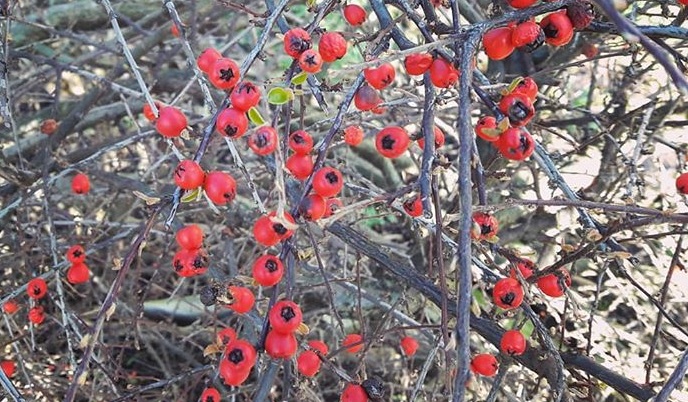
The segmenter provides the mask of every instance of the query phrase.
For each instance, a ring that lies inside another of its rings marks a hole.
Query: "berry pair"
[[[288,147],[294,152],[285,160],[285,168],[298,180],[306,180],[311,174],[313,170],[313,160],[310,154],[313,148],[314,141],[310,134],[303,130],[298,130],[291,133],[288,140]]]
[[[248,341],[241,339],[235,339],[227,343],[224,357],[220,362],[218,369],[220,377],[224,380],[225,384],[231,386],[238,386],[244,383],[248,377],[256,361],[257,353],[254,347]]]
[[[265,349],[267,354],[273,358],[278,359],[282,358],[287,359],[295,354],[298,346],[295,333],[302,324],[302,312],[298,305],[292,301],[288,300],[281,300],[274,305],[268,313],[268,317],[271,327],[265,339]]]
[[[232,59],[223,57],[215,48],[207,48],[201,53],[197,59],[197,65],[201,71],[207,74],[208,78],[212,85],[221,90],[230,90],[234,88],[240,79],[240,72],[238,64]]]
[[[173,259],[173,267],[176,273],[183,277],[191,277],[204,274],[207,270],[209,261],[206,251],[202,247],[204,235],[203,231],[199,226],[192,224],[184,227],[177,232],[175,238],[180,248],[175,255]]]
[[[90,271],[88,267],[85,263],[86,254],[84,248],[80,245],[73,245],[67,250],[66,257],[71,264],[66,273],[66,277],[69,283],[74,284],[79,284],[87,282],[90,277]]]

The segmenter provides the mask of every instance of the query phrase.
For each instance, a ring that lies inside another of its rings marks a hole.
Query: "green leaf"
[[[260,126],[265,124],[265,121],[260,113],[257,108],[253,107],[251,107],[248,112],[248,116],[251,122],[256,125]]]
[[[197,188],[192,191],[186,192],[185,195],[181,198],[181,202],[183,203],[187,203],[195,201],[198,197],[200,193],[200,188],[201,187]]]
[[[308,73],[302,71],[302,72],[298,74],[291,79],[291,83],[294,85],[301,85],[305,83],[308,77]]]
[[[268,103],[275,105],[281,105],[285,104],[294,98],[293,92],[289,89],[280,87],[276,87],[271,89],[268,93]]]
[[[527,339],[531,337],[535,329],[534,325],[530,320],[525,322],[525,323],[521,329],[521,331],[523,334]]]

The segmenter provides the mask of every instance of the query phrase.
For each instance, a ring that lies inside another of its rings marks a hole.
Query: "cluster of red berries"
[[[285,33],[283,40],[283,45],[285,53],[297,60],[302,71],[313,74],[320,72],[322,68],[323,62],[331,63],[345,56],[347,52],[348,45],[346,40],[339,32],[326,32],[321,35],[317,53],[312,47],[312,39],[310,34],[305,30],[301,28],[293,28]]]
[[[39,276],[30,280],[27,285],[27,296],[38,303],[40,299],[44,298],[47,294],[47,284],[45,280]],[[36,304],[29,310],[28,315],[29,321],[35,325],[40,325],[45,319],[44,309],[40,304]],[[7,312],[7,302],[5,306]],[[12,301],[10,302],[17,303]]]
[[[175,238],[180,249],[175,253],[172,264],[175,272],[182,277],[191,277],[204,274],[207,270],[209,261],[207,253],[202,247],[204,236],[203,230],[197,225],[191,224],[184,227],[177,231]]]
[[[85,264],[86,254],[82,245],[73,245],[67,250],[66,257],[71,264],[66,273],[67,280],[72,284],[79,284],[87,282],[90,277],[90,272],[89,267]]]
[[[219,206],[225,205],[233,201],[236,196],[236,181],[229,173],[221,171],[215,171],[205,172],[197,161],[186,159],[179,162],[173,173],[174,181],[177,186],[184,190],[194,190],[201,187],[210,201]]]

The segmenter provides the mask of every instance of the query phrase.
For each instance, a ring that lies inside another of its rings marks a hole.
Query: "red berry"
[[[410,143],[410,139],[408,133],[404,128],[397,126],[389,126],[379,131],[376,137],[376,150],[383,156],[389,158],[395,158],[399,157],[407,150]]]
[[[217,205],[224,205],[232,201],[236,195],[236,182],[232,176],[225,172],[217,171],[212,171],[207,174],[203,187],[210,201]]]
[[[520,306],[523,300],[524,295],[522,286],[518,280],[511,278],[503,278],[496,283],[493,289],[493,300],[496,305],[504,310],[508,310],[516,308]]]
[[[307,220],[312,221],[316,221],[323,217],[325,213],[326,207],[326,201],[323,197],[315,193],[305,197],[299,207],[299,212],[302,217]]]
[[[173,267],[176,273],[182,277],[191,277],[204,274],[207,271],[209,262],[207,254],[204,249],[180,249],[175,255],[173,259]]]
[[[209,387],[203,390],[200,398],[200,402],[220,402],[221,400],[221,395],[219,391],[215,388],[211,387]]]
[[[351,146],[356,146],[361,144],[364,138],[364,134],[363,130],[360,126],[356,125],[345,127],[344,132],[344,142]]]
[[[343,207],[343,205],[342,201],[338,198],[328,198],[326,201],[326,209],[323,218],[325,218],[329,217]]]
[[[347,51],[347,43],[345,38],[340,33],[334,32],[326,32],[321,36],[319,44],[319,52],[324,62],[333,62],[343,57]]]
[[[586,29],[595,18],[594,8],[590,2],[583,0],[581,1],[576,1],[568,4],[566,9],[567,15],[571,21],[574,29],[579,30]],[[688,0],[679,0],[679,4],[688,5]]]
[[[54,119],[47,119],[41,122],[40,129],[41,133],[42,133],[46,135],[50,135],[54,133],[57,129],[58,125],[56,120]]]
[[[274,304],[267,315],[273,331],[281,333],[292,333],[297,330],[302,322],[302,314],[301,310],[297,304],[290,300],[281,300]]]
[[[364,76],[367,82],[374,88],[380,90],[385,88],[393,82],[395,78],[395,70],[393,66],[389,63],[385,63],[376,68],[368,68],[364,69]]]
[[[445,142],[445,136],[443,132],[436,125],[433,130],[434,134],[434,138],[435,150],[443,146]],[[417,140],[417,142],[420,147],[424,149],[425,141],[423,137],[422,137]]]
[[[222,57],[222,56],[216,49],[212,48],[207,48],[198,56],[197,61],[198,68],[204,73],[208,74],[213,65],[218,59]]]
[[[29,321],[35,325],[40,325],[45,319],[45,315],[43,307],[39,305],[38,305],[36,306],[35,306],[29,310],[28,315]]]
[[[244,314],[248,312],[253,308],[255,301],[255,297],[253,293],[249,288],[238,286],[229,286],[228,290],[232,297],[232,302],[226,307],[232,310],[239,314]]]
[[[297,361],[297,368],[299,372],[303,375],[307,377],[312,377],[316,375],[320,368],[321,364],[321,360],[315,352],[307,350],[299,354]]]
[[[79,284],[84,283],[88,281],[90,277],[90,271],[87,265],[82,262],[71,264],[71,266],[68,269],[66,275],[68,282],[72,284]]]
[[[531,135],[526,131],[519,128],[510,128],[503,133],[495,143],[495,144],[502,155],[506,158],[512,160],[523,160],[529,157],[533,152],[535,147],[535,143]]]
[[[586,56],[588,59],[592,59],[598,55],[599,51],[598,47],[594,44],[589,42],[585,42],[582,46],[582,54]]]
[[[248,111],[251,108],[257,106],[261,98],[261,91],[259,87],[250,81],[240,81],[233,90],[230,96],[230,99],[232,107],[239,111],[244,112]]]
[[[175,170],[173,177],[177,186],[184,190],[192,190],[202,186],[205,180],[205,172],[197,162],[189,159],[180,161]]]
[[[494,142],[498,140],[500,136],[499,133],[496,133],[497,128],[497,124],[496,119],[492,116],[485,116],[481,117],[475,127],[475,132],[478,137],[486,141],[490,142]]]
[[[293,332],[284,333],[278,332],[273,329],[267,333],[265,344],[265,350],[268,355],[275,359],[290,359],[296,352],[298,347],[298,343]]]
[[[562,268],[552,273],[542,277],[537,280],[537,286],[542,292],[551,297],[559,297],[564,295],[566,289],[572,285],[571,277],[567,269]]]
[[[342,344],[343,347],[346,347],[347,352],[352,353],[352,354],[357,353],[362,350],[364,346],[363,337],[359,334],[349,334],[343,339]]]
[[[145,103],[143,106],[142,111],[144,115],[145,118],[150,122],[154,122],[157,118],[157,117],[154,113],[149,103]],[[163,106],[161,102],[155,101],[155,105],[158,110],[159,111]]]
[[[240,78],[240,72],[239,67],[235,61],[229,58],[219,57],[212,65],[208,73],[208,78],[215,87],[222,90],[228,90],[233,88],[238,82]]]
[[[329,350],[327,345],[323,342],[319,340],[312,340],[308,342],[309,347],[320,352],[322,354],[326,356]]]
[[[217,333],[217,337],[220,342],[225,345],[226,345],[235,340],[238,339],[236,331],[232,328],[230,327],[226,327],[221,330]]]
[[[310,134],[303,130],[298,130],[293,132],[289,135],[288,144],[289,148],[293,150],[296,154],[307,155],[312,151],[314,142]]]
[[[554,12],[546,16],[541,20],[540,25],[544,33],[546,42],[553,46],[563,46],[570,42],[573,37],[573,25],[565,10]]]
[[[14,300],[7,300],[3,305],[3,311],[7,314],[11,315],[15,313],[19,310],[19,306],[17,302]]]
[[[340,399],[340,402],[368,402],[368,396],[364,388],[360,385],[349,383],[345,386]]]
[[[180,110],[172,106],[164,106],[159,109],[159,116],[156,122],[156,130],[163,136],[168,138],[179,137],[186,128],[188,124],[185,114]]]
[[[525,77],[520,80],[518,84],[511,93],[519,93],[524,95],[528,97],[532,101],[530,102],[535,102],[537,97],[538,89],[537,83],[530,77]]]
[[[433,62],[430,68],[430,77],[434,86],[441,88],[447,88],[455,84],[458,80],[459,76],[459,71],[450,63],[441,57],[437,57]]]
[[[261,286],[270,287],[276,285],[282,278],[284,271],[283,265],[280,259],[273,255],[267,254],[258,258],[254,263],[252,269],[252,275],[255,281]]]
[[[44,279],[40,277],[37,277],[30,280],[27,285],[27,293],[30,298],[37,300],[43,298],[47,293],[47,284]]]
[[[407,200],[402,204],[405,211],[409,216],[416,217],[423,215],[423,207],[420,194],[414,197]]]
[[[198,225],[194,224],[190,224],[178,230],[175,236],[176,241],[180,247],[184,249],[192,250],[201,249],[204,238],[204,232]]]
[[[286,32],[283,41],[284,49],[287,54],[293,58],[297,58],[307,49],[311,48],[312,42],[310,34],[302,28],[293,28]]]
[[[0,368],[4,373],[7,377],[12,377],[14,374],[16,370],[16,365],[13,361],[9,360],[5,360],[1,362],[0,363]]]
[[[248,128],[249,123],[247,118],[245,112],[239,110],[232,107],[224,109],[220,112],[216,121],[216,128],[217,132],[224,136],[234,139],[239,138],[244,135]]]
[[[471,232],[471,236],[473,239],[480,240],[490,239],[496,236],[499,227],[497,219],[494,216],[487,213],[479,212],[475,212],[472,217],[473,219],[473,227]]]
[[[341,190],[344,184],[342,175],[340,171],[331,167],[323,167],[314,173],[312,183],[313,189],[316,193],[325,198],[336,196]]]
[[[527,52],[531,52],[536,49],[544,43],[544,33],[539,25],[532,20],[528,20],[517,25],[512,31],[512,35],[511,39],[513,46]]]
[[[678,192],[684,194],[688,194],[688,171],[687,173],[683,173],[677,177],[676,182],[676,187]]]
[[[253,229],[254,237],[258,243],[268,247],[276,244],[280,241],[288,238],[293,234],[293,230],[287,228],[277,220],[275,211],[270,213],[270,214],[262,216],[255,222]],[[290,213],[284,211],[284,219],[291,224],[296,223]]]
[[[471,359],[470,367],[473,372],[484,376],[491,377],[495,375],[499,367],[499,365],[495,356],[491,354],[478,354]]]
[[[323,62],[321,55],[313,49],[308,49],[302,53],[299,57],[299,65],[302,70],[308,73],[315,74],[321,71]]]
[[[525,352],[526,348],[526,340],[523,334],[518,330],[510,330],[505,332],[502,336],[500,343],[500,349],[503,353],[508,355],[515,356],[521,355]]]
[[[408,74],[415,76],[424,74],[431,66],[433,62],[433,56],[427,53],[415,53],[407,56],[404,60],[404,66]]]
[[[512,43],[512,27],[498,27],[486,32],[483,36],[483,45],[485,49],[485,52],[491,60],[501,60],[506,58],[516,49]]]
[[[264,156],[273,153],[278,145],[278,136],[276,131],[273,127],[265,125],[257,128],[248,138],[248,145],[257,155]]]
[[[534,273],[536,269],[535,264],[530,260],[524,258],[516,264],[516,268],[510,268],[510,277],[517,279],[518,277],[516,271],[517,269],[525,280],[526,279],[530,278]]]
[[[413,356],[416,352],[419,346],[418,341],[414,338],[410,336],[406,336],[401,339],[400,344],[402,350],[406,356]]]
[[[300,180],[304,180],[308,178],[312,172],[314,166],[312,156],[308,154],[303,155],[295,153],[288,157],[285,163],[285,167],[296,179]]]
[[[71,184],[71,188],[73,193],[78,194],[87,194],[90,190],[90,181],[87,175],[83,173],[77,173],[73,178]]]
[[[510,6],[514,8],[519,9],[526,8],[531,6],[537,2],[537,0],[507,0]]]
[[[380,105],[382,101],[377,90],[366,84],[363,84],[358,90],[355,95],[354,99],[354,103],[356,108],[361,111],[368,111],[373,110]]]
[[[170,29],[171,33],[173,36],[178,38],[180,36],[180,32],[179,29],[176,24],[173,24]]]
[[[247,379],[250,372],[255,363],[257,354],[254,347],[248,342],[242,339],[237,339],[230,342],[226,347],[225,357],[221,361],[218,368],[219,373],[227,385],[235,386],[239,386]]]
[[[66,255],[67,260],[72,263],[84,262],[86,258],[86,254],[83,246],[79,245],[73,245],[67,250]]]
[[[507,116],[512,127],[521,127],[527,124],[531,120],[534,115],[535,111],[530,98],[528,95],[518,92],[512,92],[501,99],[499,103],[499,110]]]
[[[349,24],[353,26],[357,26],[363,24],[367,18],[367,14],[364,8],[358,5],[352,4],[347,4],[343,9],[343,13],[344,17]]]

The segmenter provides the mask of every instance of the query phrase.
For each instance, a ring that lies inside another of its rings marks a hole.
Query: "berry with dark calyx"
[[[296,59],[307,49],[311,48],[312,42],[310,34],[302,28],[293,28],[286,32],[283,41],[284,49],[287,54],[293,58]]]
[[[230,95],[230,99],[232,107],[237,110],[242,112],[246,112],[251,108],[257,106],[261,98],[261,91],[259,87],[252,82],[244,80],[240,82],[235,86]]]
[[[221,57],[214,62],[208,73],[208,78],[215,87],[222,90],[230,90],[237,84],[240,78],[240,72],[239,67],[234,60],[227,58]]]
[[[345,38],[340,33],[334,32],[326,32],[321,36],[319,44],[319,52],[324,62],[333,62],[343,57],[347,52],[347,43]]]
[[[537,2],[537,0],[507,0],[507,1],[511,7],[518,9],[526,8],[531,6]]]
[[[278,145],[278,136],[276,130],[271,126],[264,125],[258,128],[248,137],[248,145],[257,155],[264,156],[273,153]]]
[[[313,189],[316,193],[325,198],[336,196],[341,190],[344,184],[342,175],[340,171],[331,167],[323,167],[314,173],[312,183]]]
[[[360,385],[352,383],[348,383],[345,387],[340,398],[340,402],[368,402],[368,395],[363,387]]]
[[[173,177],[176,185],[184,190],[192,190],[202,186],[205,180],[205,172],[198,163],[193,160],[187,159],[179,162],[174,171]]]
[[[537,281],[537,286],[542,292],[551,297],[559,297],[564,295],[566,289],[570,287],[572,283],[570,273],[564,268],[560,268],[560,269],[551,274],[540,277]]]
[[[532,20],[528,20],[517,25],[513,29],[511,39],[513,46],[521,50],[528,52],[532,52],[543,44],[545,39],[544,33],[539,25]]]
[[[80,245],[73,245],[68,249],[66,253],[66,257],[69,262],[74,263],[84,262],[86,258],[86,253],[84,248]]]
[[[252,267],[252,275],[254,280],[260,285],[266,287],[270,287],[279,283],[282,278],[284,271],[283,263],[279,258],[273,255],[267,254],[257,258]]]
[[[313,139],[309,133],[303,130],[298,130],[293,132],[289,135],[288,146],[292,150],[297,154],[306,155],[312,151],[314,142]]]
[[[215,388],[211,387],[209,387],[203,390],[200,398],[200,402],[220,402],[221,400],[221,395],[219,391]]]
[[[315,74],[321,71],[323,62],[321,55],[313,49],[308,49],[302,53],[299,57],[299,65],[302,70],[308,73]]]
[[[518,330],[510,330],[505,332],[502,336],[500,343],[500,350],[505,354],[512,356],[517,356],[522,355],[525,351],[527,346],[525,336]]]
[[[208,74],[213,65],[218,59],[222,57],[222,55],[216,49],[212,48],[207,48],[198,56],[197,60],[197,65],[200,70],[205,73]]]
[[[326,209],[323,218],[327,218],[331,216],[344,206],[343,205],[342,201],[338,198],[328,198],[326,201]]]
[[[516,79],[514,84],[512,84],[513,88],[512,93],[519,93],[525,95],[534,103],[537,98],[538,90],[538,86],[536,82],[530,77],[520,77]]]
[[[232,302],[226,306],[228,308],[239,314],[244,314],[250,311],[253,307],[255,303],[255,297],[253,293],[249,288],[238,286],[229,286],[228,291],[231,296]]]
[[[414,197],[407,200],[402,204],[404,210],[409,216],[413,217],[417,217],[423,215],[423,207],[420,194],[419,194]]]
[[[434,86],[441,88],[447,88],[455,84],[459,78],[459,71],[449,62],[441,57],[437,57],[432,63],[430,69],[430,78]]]
[[[483,36],[483,45],[487,56],[492,60],[502,60],[511,55],[515,48],[512,42],[512,27],[498,27],[486,32]]]
[[[292,333],[298,329],[302,322],[302,314],[301,310],[297,304],[290,300],[281,300],[274,304],[267,315],[273,331],[281,333]]]
[[[75,263],[70,266],[67,271],[66,274],[67,281],[72,284],[79,284],[88,282],[90,275],[90,271],[88,267],[85,263],[81,262],[79,263]]]
[[[519,161],[528,158],[533,152],[535,148],[535,142],[530,134],[526,131],[519,128],[510,128],[503,133],[495,144],[500,153],[507,159]]]
[[[185,226],[177,231],[175,235],[175,239],[177,243],[180,247],[184,249],[195,250],[201,248],[203,242],[204,236],[204,232],[198,225],[194,224],[190,224]]]
[[[496,119],[492,116],[482,116],[478,121],[474,129],[477,136],[482,139],[489,142],[494,142],[499,139],[500,133],[498,132]]]
[[[535,110],[532,104],[530,97],[522,93],[517,92],[513,92],[501,98],[498,106],[501,112],[507,116],[512,127],[521,127],[527,124],[532,118],[534,116]]]
[[[436,125],[433,130],[434,134],[434,139],[435,149],[437,149],[441,147],[445,144],[445,135],[442,130],[440,130]],[[425,144],[425,140],[423,136],[417,140],[417,142],[420,147],[424,149]]]
[[[225,357],[220,362],[218,369],[219,374],[223,379],[226,385],[235,386],[239,386],[247,379],[250,372],[255,363],[256,357],[256,352],[252,345],[246,341],[241,339],[237,339],[230,342],[226,347]]]
[[[523,278],[523,279],[527,279],[531,277],[534,273],[536,269],[535,263],[528,259],[524,258],[516,264],[516,268],[511,268],[509,274],[511,278],[517,279],[518,277],[516,270],[518,270]]]
[[[182,277],[191,277],[204,274],[207,270],[209,261],[207,254],[204,249],[197,249],[193,250],[189,249],[180,249],[175,255],[173,261],[173,268],[178,275]]]
[[[285,167],[296,179],[300,180],[304,180],[308,178],[312,172],[314,167],[312,155],[308,154],[299,154],[295,153],[289,156],[285,162]]]
[[[361,111],[369,111],[374,109],[379,106],[383,102],[377,90],[366,84],[363,84],[357,91],[354,97],[354,103],[357,109]]]
[[[413,356],[416,352],[419,346],[418,341],[413,337],[409,336],[405,336],[401,339],[400,344],[402,350],[406,356]]]
[[[278,332],[273,329],[268,332],[265,341],[265,350],[268,355],[275,359],[290,359],[296,352],[298,347],[298,343],[293,332]]]
[[[302,217],[307,220],[312,221],[316,221],[323,217],[325,213],[326,207],[326,201],[323,197],[315,193],[305,197],[299,207],[299,212]]]
[[[172,106],[165,106],[159,109],[159,115],[156,121],[156,130],[163,136],[169,138],[179,137],[186,128],[188,124],[185,114],[180,110]]]
[[[368,68],[364,69],[364,76],[366,80],[372,87],[376,89],[381,90],[385,88],[393,82],[395,78],[395,70],[393,66],[389,63],[385,63],[375,68]]]
[[[344,128],[344,142],[351,146],[357,146],[361,144],[364,138],[364,134],[363,130],[360,126],[356,125],[352,125]]]
[[[675,181],[676,188],[678,192],[684,194],[688,194],[688,172],[684,173],[683,173],[676,178],[676,183]]]
[[[407,56],[404,60],[404,66],[406,70],[409,75],[416,76],[424,74],[428,70],[429,70],[433,62],[433,58],[431,54],[427,53],[415,53]]]
[[[508,310],[516,308],[520,306],[523,300],[524,295],[522,286],[518,280],[511,278],[505,278],[498,280],[492,291],[493,295],[493,300],[496,305],[504,310]]]
[[[36,300],[43,298],[47,293],[47,284],[45,280],[41,277],[37,277],[32,279],[28,282],[26,290],[29,297]]]
[[[344,17],[349,24],[353,26],[357,26],[363,24],[367,18],[367,14],[364,8],[358,5],[353,4],[349,4],[343,7],[343,13]]]
[[[376,137],[376,150],[383,156],[389,158],[396,158],[401,156],[408,148],[410,144],[410,138],[407,131],[403,128],[398,126],[389,126],[379,131]]]
[[[78,194],[87,194],[90,190],[90,181],[87,175],[83,173],[77,173],[73,178],[71,184],[71,188],[73,193]]]
[[[244,135],[248,128],[249,123],[245,113],[241,110],[232,107],[222,110],[218,115],[215,126],[218,133],[229,138],[234,139],[238,138]]]
[[[499,227],[498,221],[493,215],[482,212],[475,212],[472,217],[473,221],[473,226],[471,232],[471,238],[478,240],[489,240],[495,237],[498,231]]]
[[[471,371],[477,374],[482,375],[487,377],[491,377],[495,375],[499,367],[499,365],[495,356],[491,354],[479,354],[474,356],[470,364]]]
[[[582,30],[588,27],[595,17],[594,9],[592,3],[585,0],[580,0],[567,4],[566,11],[567,15],[571,21],[574,30]]]
[[[315,352],[307,350],[299,354],[297,361],[297,368],[299,372],[303,375],[307,377],[314,377],[320,369],[321,365],[321,360]]]
[[[289,237],[293,234],[293,230],[287,228],[277,220],[275,211],[270,213],[270,214],[261,216],[255,223],[253,229],[254,238],[255,238],[257,242],[265,246],[272,246]],[[295,223],[294,219],[288,212],[284,212],[284,218],[288,223],[293,224]]]
[[[30,309],[28,313],[28,317],[30,322],[35,325],[40,325],[45,319],[45,315],[43,307],[39,305],[37,305]]]
[[[342,342],[342,347],[346,347],[346,351],[353,354],[357,353],[362,350],[364,346],[363,337],[359,334],[353,333],[355,334],[350,334],[346,336]]]
[[[285,240],[293,235],[293,229],[287,227],[282,223],[285,223],[289,226],[295,225],[295,220],[289,212],[285,211],[283,213],[283,218],[277,218],[277,212],[273,211],[267,215],[271,218],[272,229],[278,236],[280,240]]]
[[[380,401],[384,398],[385,394],[385,390],[383,381],[379,377],[375,376],[364,380],[361,384],[369,398],[375,401]]]
[[[58,126],[57,121],[54,119],[47,119],[43,121],[42,120],[40,127],[41,134],[42,133],[46,135],[50,135],[53,134],[56,130]]]
[[[208,173],[204,182],[203,187],[208,198],[216,205],[225,205],[228,203],[233,201],[236,195],[236,182],[234,178],[226,172],[217,171],[213,171]]]
[[[555,12],[551,13],[543,18],[540,23],[540,24],[545,36],[545,40],[549,45],[556,46],[563,46],[570,42],[573,37],[573,24],[567,15],[565,10]]]

